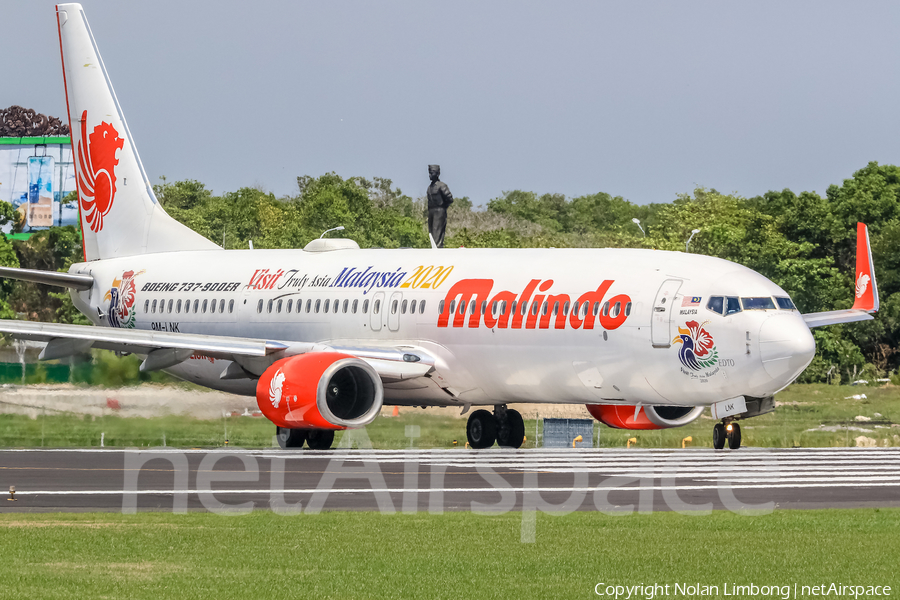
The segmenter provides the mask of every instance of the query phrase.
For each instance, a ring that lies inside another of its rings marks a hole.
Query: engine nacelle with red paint
[[[271,365],[263,374],[257,384],[257,400],[259,408],[268,419],[280,427],[290,429],[305,428],[330,429],[334,430],[363,426],[372,422],[380,411],[383,401],[383,389],[381,379],[371,366],[363,360],[345,354],[330,352],[304,354],[283,359]]]
[[[612,428],[634,430],[644,430],[663,429],[683,426],[697,419],[704,410],[703,406],[692,407],[678,406],[643,406],[635,419],[635,412],[636,406],[620,405],[586,405],[590,414],[599,421]]]

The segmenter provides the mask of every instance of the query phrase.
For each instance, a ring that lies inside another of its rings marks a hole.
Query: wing
[[[177,365],[196,353],[237,362],[241,368],[224,372],[222,378],[238,378],[259,376],[271,363],[288,356],[310,352],[342,352],[362,359],[369,363],[384,380],[401,380],[424,376],[434,368],[434,360],[426,353],[414,347],[391,346],[377,347],[270,340],[212,335],[139,330],[92,326],[7,320],[0,320],[0,331],[16,338],[47,342],[47,346],[41,353],[40,360],[50,360],[81,353],[93,348],[146,355],[140,370],[152,371]]]
[[[854,304],[851,309],[804,314],[803,317],[810,328],[822,326],[870,320],[874,318],[870,315],[879,309],[879,299],[867,227],[862,223],[857,224],[857,244],[855,280],[855,293]]]
[[[865,311],[861,310],[848,309],[842,310],[804,314],[803,317],[808,327],[812,328],[816,327],[870,320],[875,318]]]

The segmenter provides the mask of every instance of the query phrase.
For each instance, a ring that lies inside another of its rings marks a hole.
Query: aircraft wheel
[[[329,450],[333,444],[335,431],[331,430],[324,430],[314,429],[312,430],[308,430],[307,437],[307,443],[310,449],[319,450]]]
[[[520,413],[514,410],[506,410],[506,416],[507,422],[505,427],[498,427],[497,432],[497,444],[502,447],[520,448],[524,442],[525,434],[525,428],[524,421]]]
[[[292,429],[276,427],[276,438],[281,449],[298,448],[302,448],[303,444],[307,437],[307,432],[302,429]]]
[[[496,437],[496,422],[492,414],[486,410],[476,410],[469,418],[467,424],[467,435],[468,441],[471,447],[477,449],[481,449],[489,447],[494,444]]]
[[[727,436],[729,448],[733,450],[739,449],[741,445],[741,431],[740,426],[736,423],[732,423],[732,428],[731,432]]]
[[[723,449],[726,441],[726,434],[725,427],[723,423],[718,423],[714,426],[713,435],[713,445],[714,449]]]

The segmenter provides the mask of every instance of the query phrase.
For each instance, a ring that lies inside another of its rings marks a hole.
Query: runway
[[[157,448],[144,450],[0,450],[0,493],[15,485],[15,502],[0,500],[0,512],[163,511],[205,510],[226,512],[265,509],[287,512],[333,510],[371,510],[412,512],[542,510],[548,511],[597,510],[611,513],[656,510],[765,512],[781,508],[878,507],[900,506],[900,448],[834,449],[648,450],[624,449],[504,450],[366,450],[298,451],[225,449],[212,451]]]

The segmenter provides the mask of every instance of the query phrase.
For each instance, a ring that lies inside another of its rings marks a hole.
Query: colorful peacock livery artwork
[[[679,335],[673,339],[673,343],[682,344],[679,354],[679,359],[684,366],[695,371],[712,367],[718,364],[718,355],[712,335],[705,328],[707,321],[699,325],[697,321],[686,321],[686,328],[678,327]]]
[[[114,278],[111,289],[104,295],[104,300],[109,301],[109,306],[107,315],[109,326],[123,328],[134,328],[136,320],[134,306],[136,298],[136,286],[134,279],[139,275],[144,274],[143,270],[138,272],[130,271],[124,272],[121,278]]]

